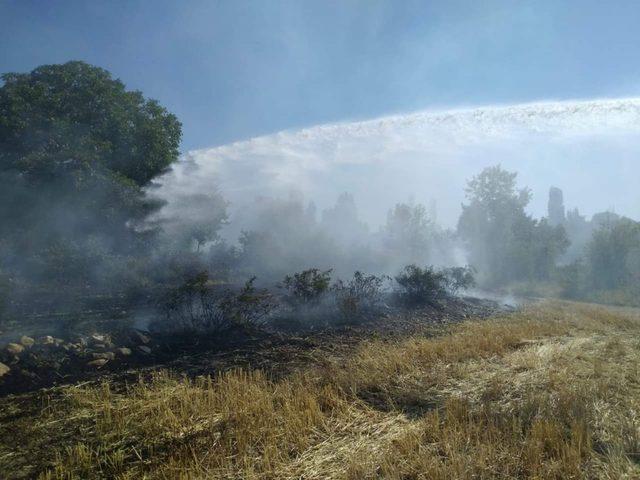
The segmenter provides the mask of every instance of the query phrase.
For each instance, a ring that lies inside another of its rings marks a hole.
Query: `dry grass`
[[[42,414],[32,416],[29,432],[22,432],[45,455],[40,464],[49,464],[39,473],[41,479],[144,478],[354,479],[371,478],[408,479],[503,479],[640,478],[640,316],[636,311],[563,303],[531,307],[514,315],[488,321],[465,323],[434,339],[417,337],[389,343],[381,340],[364,345],[349,358],[331,362],[285,380],[272,381],[259,372],[232,371],[213,379],[186,380],[161,371],[151,380],[119,389],[111,386],[67,388]],[[5,438],[0,440],[0,467],[10,468],[16,449]],[[12,478],[8,469],[3,478]]]

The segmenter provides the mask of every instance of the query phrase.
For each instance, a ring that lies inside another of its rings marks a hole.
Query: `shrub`
[[[239,293],[226,295],[220,302],[220,308],[225,319],[235,325],[244,328],[254,328],[262,325],[266,317],[273,311],[276,306],[275,298],[265,289],[257,290],[254,285],[256,277],[249,279]]]
[[[202,271],[187,278],[185,282],[179,286],[168,290],[164,299],[161,303],[161,307],[164,311],[170,328],[180,328],[196,330],[218,330],[223,328],[224,322],[223,315],[217,304],[217,299],[213,298],[212,292],[209,286],[209,275],[207,271]]]
[[[162,306],[171,327],[183,328],[188,330],[209,331],[222,331],[232,327],[253,328],[261,325],[263,320],[273,309],[275,305],[272,295],[265,290],[257,290],[254,286],[255,277],[250,279],[239,292],[230,291],[220,292],[210,280],[208,272],[203,271],[190,278],[182,285],[169,291]]]
[[[332,289],[336,297],[336,304],[340,313],[345,319],[350,320],[360,317],[369,312],[374,312],[379,308],[382,301],[383,293],[382,287],[387,277],[383,276],[370,275],[366,275],[359,271],[355,271],[353,279],[346,283],[341,280],[337,280]]]
[[[395,279],[398,285],[396,293],[400,301],[407,305],[419,305],[436,304],[448,295],[446,288],[448,281],[446,276],[442,271],[438,271],[430,266],[422,268],[415,265],[407,265]]]
[[[460,290],[465,290],[473,287],[476,285],[475,276],[476,270],[470,266],[465,266],[463,267],[452,267],[441,270],[445,277],[447,291],[453,295],[457,295]]]
[[[315,268],[296,273],[291,276],[286,276],[283,282],[283,286],[288,290],[290,295],[297,303],[310,304],[318,304],[326,292],[329,290],[332,270],[322,271]]]

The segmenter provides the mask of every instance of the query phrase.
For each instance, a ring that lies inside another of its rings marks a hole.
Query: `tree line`
[[[107,71],[78,61],[62,64],[41,66],[28,73],[3,74],[0,93],[0,309],[49,293],[61,302],[67,297],[108,293],[141,298],[159,286],[183,284],[206,270],[208,282],[233,283],[257,276],[260,281],[272,281],[309,268],[330,269],[349,279],[355,270],[379,274],[398,273],[407,265],[448,267],[460,263],[461,252],[477,274],[477,284],[484,289],[514,289],[527,294],[547,294],[620,303],[637,303],[640,281],[640,223],[606,212],[588,220],[575,210],[565,213],[559,192],[551,190],[549,216],[537,220],[526,212],[532,192],[517,187],[517,174],[495,165],[470,178],[466,188],[466,201],[455,229],[443,229],[425,206],[411,202],[397,204],[389,210],[385,224],[374,232],[360,219],[354,198],[345,192],[332,207],[318,214],[314,205],[301,197],[257,199],[251,229],[242,232],[237,242],[227,243],[220,233],[229,220],[228,205],[219,193],[175,197],[168,206],[152,196],[154,181],[178,159],[182,125],[174,115],[137,91],[130,91]]]

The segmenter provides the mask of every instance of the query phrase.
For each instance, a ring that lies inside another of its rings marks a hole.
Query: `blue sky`
[[[631,96],[640,95],[640,1],[431,1],[214,1],[62,1],[0,0],[0,72],[27,71],[38,65],[79,59],[104,67],[129,85],[156,99],[179,116],[184,126],[183,150],[219,145],[285,129],[425,109],[555,99]]]

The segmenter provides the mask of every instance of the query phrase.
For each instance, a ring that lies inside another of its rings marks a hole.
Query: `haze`
[[[563,187],[567,205],[589,215],[607,209],[632,217],[640,217],[640,192],[637,187],[637,159],[640,155],[640,99],[630,99],[552,102],[444,111],[431,111],[386,117],[364,122],[330,124],[296,131],[286,131],[210,149],[195,150],[186,155],[171,173],[160,179],[159,195],[168,201],[176,194],[204,194],[216,186],[231,203],[231,221],[242,217],[241,211],[262,195],[285,197],[293,192],[300,193],[323,208],[328,208],[344,190],[353,194],[364,219],[372,226],[379,226],[391,204],[411,200],[428,205],[435,201],[439,222],[446,226],[454,227],[464,198],[464,186],[467,179],[489,165],[500,164],[519,173],[520,184],[534,190],[530,212],[538,217],[546,215],[549,187]]]

